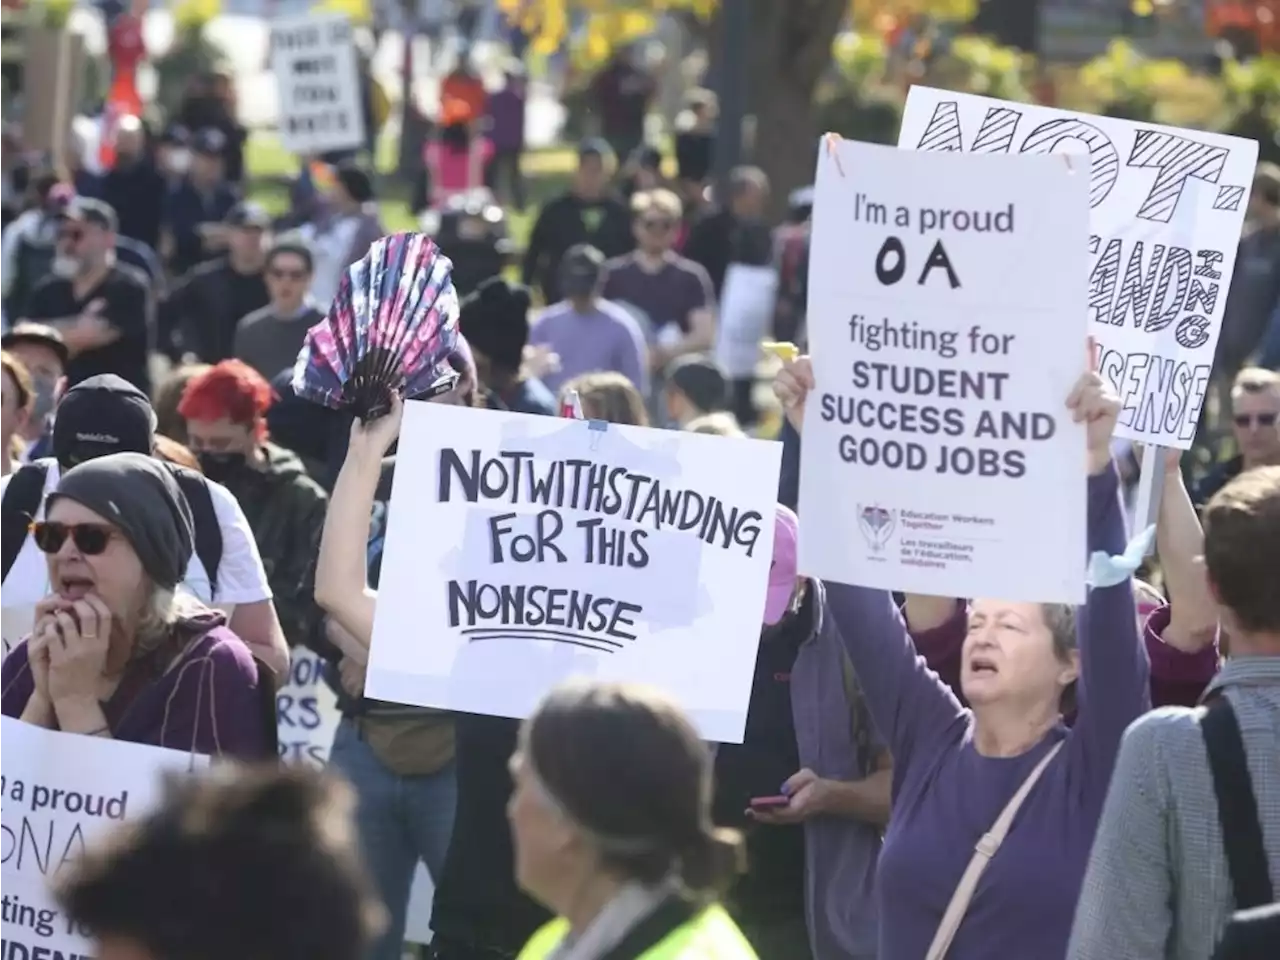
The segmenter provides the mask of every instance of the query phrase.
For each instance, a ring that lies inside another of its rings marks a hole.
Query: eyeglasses
[[[269,276],[274,279],[289,280],[302,280],[306,278],[307,274],[306,270],[298,269],[291,270],[280,268],[273,268],[269,270]]]
[[[1273,411],[1253,414],[1238,414],[1233,417],[1235,425],[1243,429],[1247,429],[1254,425],[1265,428],[1275,426],[1278,414]]]
[[[35,543],[43,553],[54,554],[60,551],[68,536],[70,536],[78,551],[85,556],[95,556],[103,553],[112,539],[117,535],[117,531],[108,525],[93,523],[71,524],[47,521],[37,521],[30,524],[29,529]]]

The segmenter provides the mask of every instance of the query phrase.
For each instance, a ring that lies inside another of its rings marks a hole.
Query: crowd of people
[[[369,700],[364,690],[404,401],[367,423],[296,396],[291,375],[307,331],[323,318],[344,273],[382,234],[374,176],[350,159],[334,164],[283,222],[240,196],[243,138],[226,88],[196,89],[184,122],[152,140],[136,117],[120,121],[112,169],[99,178],[74,165],[26,170],[25,201],[4,231],[3,456],[3,715],[62,732],[186,750],[247,763],[173,781],[160,804],[68,869],[58,885],[62,908],[94,936],[106,960],[177,960],[237,956],[391,960],[402,955],[414,869],[424,863],[435,882],[430,955],[438,960],[713,960],[887,960],[1068,957],[1244,960],[1276,956],[1280,849],[1280,382],[1271,352],[1280,302],[1280,171],[1258,170],[1218,373],[1234,453],[1191,477],[1167,454],[1153,561],[1142,579],[1104,569],[1082,607],[898,594],[807,578],[797,573],[797,478],[805,399],[816,386],[807,356],[785,361],[772,386],[785,418],[773,554],[743,743],[707,745],[663,694],[623,685],[575,684],[553,689],[525,722]],[[778,266],[775,334],[803,344],[809,193],[792,197],[790,222],[769,228],[769,180],[755,167],[735,169],[714,203],[706,199],[715,98],[696,93],[672,182],[626,122],[580,144],[571,188],[539,210],[514,283],[462,233],[440,244],[455,259],[460,300],[453,386],[429,402],[556,417],[574,397],[586,419],[708,433],[738,443],[759,421],[757,378],[731,379],[714,358],[719,303],[733,264]],[[1088,552],[1120,555],[1130,537],[1123,496],[1134,454],[1113,438],[1120,404],[1097,373],[1085,369],[1065,405],[1088,435]],[[325,776],[276,768],[276,690],[300,649],[321,655],[342,712]],[[437,151],[470,146],[479,109],[460,93]],[[519,144],[491,143],[483,160],[508,165]],[[632,88],[615,76],[602,89],[616,99]]]

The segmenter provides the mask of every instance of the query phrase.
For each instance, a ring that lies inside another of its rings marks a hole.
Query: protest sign
[[[742,741],[772,551],[781,445],[619,425],[410,402],[406,410],[398,452],[366,690],[375,699],[497,716],[526,718],[549,688],[570,677],[639,682],[662,688],[685,708],[708,740]]]
[[[1208,132],[1192,131],[914,86],[910,91],[899,136],[899,147],[929,151],[1030,155],[1062,152],[1088,158],[1090,182],[1089,292],[1087,305],[1092,333],[1101,345],[1100,369],[1124,402],[1117,430],[1118,437],[1185,449],[1192,443],[1209,380],[1258,151],[1257,142]]]
[[[718,318],[715,358],[728,376],[737,379],[753,377],[761,359],[760,346],[762,340],[768,335],[773,317],[778,287],[778,271],[772,267],[752,266],[734,263],[726,271]]]
[[[326,767],[340,717],[335,693],[324,680],[324,660],[313,652],[303,648],[294,648],[288,680],[279,689],[276,697],[279,750],[282,760],[288,763],[302,763],[318,768]]]
[[[324,660],[312,651],[302,648],[294,648],[288,680],[277,692],[278,735],[281,758],[286,763],[306,765],[321,769],[327,767],[336,731],[341,719],[336,695],[324,680]],[[434,887],[429,873],[420,862],[416,868],[406,920],[405,940],[425,944],[431,941],[430,920]]]
[[[4,769],[0,781],[0,829],[2,833],[3,933],[4,957],[25,960],[43,957],[88,958],[94,955],[89,937],[58,910],[49,889],[59,869],[80,859],[87,847],[124,821],[145,811],[160,799],[161,773],[206,766],[209,758],[184,752],[104,738],[56,732],[7,717],[0,718],[0,733],[4,747]]]
[[[1063,158],[949,157],[832,139],[819,156],[813,221],[808,320],[816,389],[806,404],[799,487],[799,569],[804,574],[850,584],[951,597],[995,596],[1026,601],[1083,602],[1086,537],[1085,437],[1064,406],[1072,386],[1086,368],[1087,171],[1071,172]]]
[[[360,95],[360,78],[357,68],[352,28],[346,17],[340,14],[309,13],[305,15],[274,20],[271,25],[271,67],[277,78],[279,93],[279,134],[285,149],[302,156],[363,147],[365,134]]]

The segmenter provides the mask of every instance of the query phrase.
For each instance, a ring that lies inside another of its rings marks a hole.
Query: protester
[[[719,825],[746,828],[747,871],[731,891],[730,908],[744,934],[761,957],[828,960],[876,957],[875,872],[882,828],[890,816],[891,760],[871,721],[864,696],[827,607],[825,585],[796,573],[798,520],[791,510],[778,506],[768,590],[743,743],[719,745],[715,757],[715,820]],[[772,797],[783,802],[757,805],[753,800]]]
[[[877,881],[881,960],[944,954],[951,958],[1052,955],[1065,949],[1081,880],[1123,729],[1150,706],[1147,657],[1137,632],[1133,594],[1128,577],[1097,562],[1107,576],[1093,585],[1084,608],[980,599],[972,605],[961,683],[971,707],[965,709],[918,656],[889,593],[829,583],[829,608],[863,686],[874,722],[890,747],[894,762],[894,812],[886,834]],[[1089,551],[1119,556],[1125,548],[1125,527],[1109,445],[1121,405],[1095,373],[1081,377],[1066,403],[1076,421],[1086,424],[1088,457]],[[977,893],[961,880],[979,842],[1011,806],[1025,808],[987,868]],[[785,365],[774,386],[790,420],[800,429],[806,396],[815,387],[808,357]],[[1069,731],[1060,718],[1075,700],[1077,721]]]
[[[1151,711],[1131,724],[1122,743],[1080,898],[1068,957],[1077,960],[1134,956],[1191,960],[1212,955],[1234,911],[1271,904],[1280,885],[1280,598],[1275,585],[1280,564],[1280,465],[1256,468],[1230,481],[1209,503],[1204,512],[1204,573],[1218,601],[1223,628],[1231,638],[1232,656],[1206,691],[1207,707]],[[1273,919],[1271,945],[1278,943]]]
[[[644,51],[638,43],[616,50],[606,65],[593,78],[589,92],[605,138],[616,156],[625,159],[643,142],[646,134],[646,118],[657,92],[656,80],[646,66]]]
[[[1202,507],[1232,479],[1244,472],[1261,466],[1280,464],[1280,373],[1256,367],[1245,367],[1236,376],[1230,392],[1232,430],[1239,452],[1237,456],[1211,469],[1196,486],[1193,500]]]
[[[451,198],[439,213],[439,227],[433,234],[437,245],[453,264],[451,279],[459,296],[466,296],[473,292],[485,281],[501,275],[508,264],[512,251],[512,239],[508,236],[507,215],[485,188]]]
[[[139,118],[131,115],[119,118],[115,132],[115,161],[102,178],[101,198],[118,213],[120,235],[144,244],[153,251],[159,249],[166,208],[168,189],[164,176],[148,154],[145,131]]]
[[[356,848],[351,822],[352,798],[348,786],[308,770],[261,769],[248,772],[230,766],[195,776],[170,777],[159,805],[89,849],[58,882],[59,905],[68,921],[92,933],[99,960],[206,960],[213,957],[270,958],[274,960],[360,960],[384,920]]]
[[[269,674],[261,672],[244,643],[226,626],[226,616],[175,590],[194,554],[194,523],[191,510],[171,468],[141,453],[120,453],[95,458],[68,470],[46,500],[44,519],[33,524],[31,539],[45,555],[51,593],[37,604],[33,634],[10,653],[3,663],[3,714],[38,726],[207,754],[262,760],[274,756],[274,685]]]
[[[153,453],[155,438],[155,413],[145,395],[118,377],[102,374],[69,390],[57,407],[52,440],[52,457],[28,463],[0,482],[4,551],[3,602],[6,641],[16,630],[25,633],[32,629],[32,605],[45,596],[48,582],[37,544],[27,532],[28,521],[44,519],[42,499],[56,490],[62,474],[78,464],[117,452]],[[274,609],[263,566],[251,530],[235,498],[222,486],[174,467],[173,474],[187,500],[194,524],[195,547],[182,581],[185,592],[227,614],[231,628],[260,660],[283,676],[288,668],[288,650]]]
[[[192,141],[192,162],[190,170],[179,184],[166,194],[164,204],[164,228],[160,248],[175,275],[180,275],[219,255],[226,245],[225,231],[222,225],[237,203],[237,192],[227,178],[225,158],[227,139],[216,127],[197,130]]]
[[[216,363],[233,355],[236,327],[242,319],[269,304],[270,295],[264,274],[270,218],[264,209],[254,203],[241,203],[232,208],[226,217],[226,255],[201,264],[185,276],[167,297],[160,311],[160,340],[162,347],[174,362],[189,360]]]
[[[291,369],[303,344],[306,332],[325,317],[308,294],[314,275],[314,262],[310,251],[304,244],[288,241],[277,241],[266,254],[264,273],[270,298],[268,304],[243,316],[235,328],[233,355],[255,369],[260,375],[269,380],[287,368]]]
[[[485,171],[485,178],[488,188],[505,203],[521,211],[526,207],[526,191],[521,165],[525,144],[527,82],[522,64],[517,60],[512,60],[505,67],[502,87],[488,96],[486,106],[489,134],[494,148]]]
[[[116,374],[145,392],[150,391],[149,354],[153,306],[148,284],[135,270],[116,263],[115,245],[118,222],[115,210],[101,201],[77,198],[62,213],[52,274],[36,284],[22,317],[44,323],[58,331],[71,358],[65,370],[69,387],[98,374]]]
[[[678,956],[684,960],[753,960],[757,956],[718,902],[741,864],[740,836],[711,825],[711,763],[709,753],[680,709],[654,691],[617,684],[566,684],[550,692],[523,726],[511,767],[515,788],[508,808],[515,844],[517,882],[560,916],[535,933],[519,960],[548,960],[552,957],[630,955]]]
[[[697,87],[686,95],[684,108],[677,117],[674,147],[678,179],[681,185],[682,200],[688,203],[690,194],[699,193],[711,174],[716,138],[716,123],[718,115],[718,98],[713,91]]]
[[[728,403],[728,380],[720,366],[710,357],[705,355],[689,355],[673,360],[664,373],[663,394],[667,421],[679,429],[685,429],[690,422],[707,414],[723,411]]]
[[[608,184],[616,158],[608,145],[594,139],[581,143],[578,152],[578,165],[571,188],[568,192],[544,204],[535,221],[527,243],[522,265],[522,283],[541,290],[545,304],[556,304],[565,296],[560,287],[560,264],[567,251],[576,245],[587,244],[599,249],[606,258],[621,255],[632,249],[634,244],[627,207],[617,198],[609,193]]]
[[[312,250],[314,261],[311,295],[319,309],[326,310],[337,295],[339,283],[348,266],[362,258],[373,242],[385,234],[375,203],[375,191],[371,175],[361,167],[348,163],[336,168],[334,181],[327,195],[325,215],[316,222],[304,225],[301,230],[302,239]]]
[[[74,189],[51,170],[42,170],[33,174],[30,181],[31,205],[5,226],[0,244],[0,289],[7,314],[11,317],[23,317],[32,292],[38,283],[49,274],[55,259],[62,214],[75,195]]]
[[[650,426],[643,398],[632,382],[620,374],[611,372],[585,374],[565,382],[560,389],[560,404],[562,408],[569,394],[576,392],[585,418],[636,426]]]
[[[476,118],[468,104],[461,100],[447,100],[443,103],[438,140],[427,143],[424,152],[425,167],[429,178],[431,207],[439,210],[455,197],[464,196],[485,185],[485,171],[494,156],[494,146],[489,137],[479,132]]]
[[[0,475],[6,476],[12,472],[14,462],[21,459],[28,445],[21,435],[31,412],[34,389],[30,375],[19,359],[5,351],[0,351],[0,362],[2,390],[0,401],[0,413],[4,419],[0,427]]]
[[[153,404],[157,418],[156,432],[158,436],[165,436],[185,445],[188,439],[186,421],[179,412],[179,406],[187,384],[198,375],[212,368],[212,364],[192,363],[175,367],[155,390]]]
[[[647,348],[644,335],[635,319],[623,308],[600,297],[604,274],[604,258],[600,251],[586,244],[570,247],[561,261],[559,287],[566,299],[548,307],[537,316],[530,331],[530,343],[559,357],[556,366],[544,374],[544,381],[550,390],[557,390],[569,379],[593,372],[616,372],[625,377],[643,393],[648,392]]]
[[[357,702],[344,706],[344,716],[335,736],[329,763],[356,785],[358,802],[356,818],[364,854],[390,920],[386,929],[368,956],[373,960],[400,959],[412,878],[417,862],[423,862],[440,887],[453,828],[458,788],[456,777],[454,719],[439,711],[360,701],[361,689],[347,691]],[[368,424],[352,422],[346,455],[331,494],[315,571],[315,600],[329,617],[323,638],[331,652],[336,643],[344,664],[361,674],[371,640],[376,592],[367,586],[368,554],[350,547],[370,538],[370,517],[384,529],[385,519],[374,514],[374,500],[383,472],[383,459],[398,435],[404,405],[397,397],[389,414]],[[472,862],[467,869],[482,872],[487,887],[502,884],[502,874],[488,874],[483,864]],[[435,937],[447,936],[448,912],[432,916]]]
[[[720,298],[729,264],[737,263],[752,265],[766,265],[771,262],[773,251],[772,238],[765,217],[770,188],[768,178],[761,169],[753,167],[738,167],[730,173],[727,200],[708,212],[693,224],[683,248],[684,256],[701,265],[710,277],[715,297]]]
[[[321,615],[314,602],[311,578],[327,501],[325,491],[310,478],[299,457],[270,441],[265,417],[274,399],[270,384],[254,370],[238,360],[226,360],[191,380],[184,391],[178,412],[186,419],[189,444],[205,477],[226,487],[239,503],[263,561],[280,626],[291,648],[304,643]]]
[[[0,337],[0,346],[26,368],[32,379],[32,400],[25,426],[19,431],[24,441],[24,458],[33,459],[48,455],[47,445],[50,441],[53,411],[60,393],[65,386],[65,373],[69,355],[61,336],[54,328],[40,324],[25,322],[14,325]]]
[[[656,189],[663,185],[662,166],[662,154],[657,148],[649,145],[642,145],[634,150],[619,173],[621,181],[621,192],[623,199],[630,203],[636,194]]]
[[[522,374],[523,354],[529,338],[528,312],[530,308],[529,291],[522,287],[513,287],[499,276],[484,282],[460,303],[459,330],[471,347],[480,384],[494,394],[503,407],[514,412],[555,416],[557,412],[555,396],[539,379]]]
[[[292,384],[293,370],[289,368],[280,372],[270,383],[276,399],[267,410],[266,419],[269,434],[278,444],[298,457],[303,464],[309,476],[328,492],[327,484],[331,482],[326,469],[328,441],[338,414],[334,411],[297,396]]]
[[[675,194],[664,188],[637,194],[632,201],[637,250],[606,263],[602,297],[624,305],[645,318],[652,337],[649,356],[650,369],[658,374],[673,360],[686,354],[709,349],[715,344],[715,298],[709,276],[700,265],[674,252],[674,239],[681,215],[681,204]]]

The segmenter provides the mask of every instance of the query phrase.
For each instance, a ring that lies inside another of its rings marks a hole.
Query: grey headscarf
[[[183,580],[194,549],[194,521],[187,501],[172,473],[165,464],[143,454],[129,452],[106,455],[81,463],[62,475],[46,506],[46,514],[60,497],[72,500],[93,511],[120,529],[134,550],[147,574],[157,586],[171,590]]]

